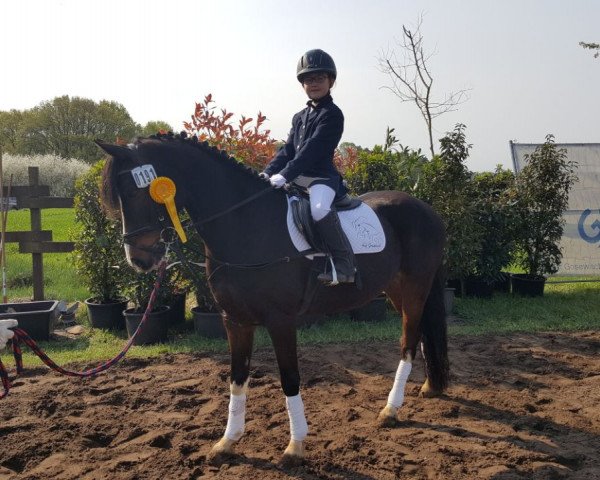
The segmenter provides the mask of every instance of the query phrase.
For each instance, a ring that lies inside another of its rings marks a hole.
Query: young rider
[[[262,175],[268,177],[273,187],[280,188],[286,183],[291,182],[308,189],[312,216],[319,233],[329,247],[336,270],[338,283],[354,283],[356,271],[354,257],[351,246],[341,226],[337,213],[331,206],[336,196],[342,196],[347,192],[340,175],[333,162],[334,153],[343,133],[344,118],[341,110],[333,102],[330,91],[337,77],[337,71],[332,57],[321,49],[314,49],[305,53],[298,62],[296,75],[309,99],[307,107],[293,116],[291,129],[287,142],[278,152],[265,169]],[[320,274],[318,278],[325,283],[333,283],[333,274],[328,272]]]

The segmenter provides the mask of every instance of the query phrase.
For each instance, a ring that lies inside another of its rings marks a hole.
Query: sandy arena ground
[[[96,378],[81,380],[61,376],[44,368],[30,369],[16,381],[9,397],[0,402],[0,479],[163,479],[358,479],[363,480],[412,479],[497,479],[600,479],[600,332],[450,338],[452,385],[443,398],[418,399],[418,389],[424,378],[421,358],[415,362],[398,424],[392,428],[378,428],[375,418],[385,402],[399,358],[399,348],[394,342],[300,348],[302,392],[310,428],[305,465],[286,471],[277,466],[288,439],[287,413],[271,348],[255,353],[249,394],[246,433],[237,446],[237,455],[219,467],[206,462],[206,455],[224,431],[228,401],[228,355],[177,355],[148,360],[130,359]],[[12,367],[12,358],[4,351],[3,361]]]

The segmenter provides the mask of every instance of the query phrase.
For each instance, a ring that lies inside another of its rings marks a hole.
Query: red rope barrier
[[[32,338],[24,331],[18,328],[14,328],[14,336],[12,340],[12,347],[16,365],[16,378],[23,370],[22,354],[20,342],[24,343],[50,368],[66,376],[83,377],[88,377],[96,375],[108,369],[120,361],[126,354],[133,344],[134,340],[144,325],[156,299],[166,268],[166,260],[163,260],[159,266],[157,277],[144,314],[137,328],[120,353],[113,358],[93,368],[80,372],[66,369],[59,366],[44,353]],[[0,399],[5,398],[9,393],[11,386],[8,374],[0,359],[0,377],[2,381],[4,391],[0,395]]]

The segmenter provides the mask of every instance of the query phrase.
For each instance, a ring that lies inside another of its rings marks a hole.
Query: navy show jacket
[[[318,183],[323,183],[328,185],[339,193],[341,189],[345,189],[342,185],[342,179],[333,162],[334,153],[343,133],[344,119],[342,111],[333,102],[331,95],[327,95],[314,106],[311,101],[307,102],[307,107],[295,114],[292,120],[292,126],[287,141],[264,170],[269,176],[278,173],[285,177],[286,181],[290,182],[300,175],[319,179]]]

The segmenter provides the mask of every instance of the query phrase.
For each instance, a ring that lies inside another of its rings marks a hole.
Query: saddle
[[[288,192],[293,220],[295,225],[299,231],[305,238],[307,242],[312,248],[318,252],[325,252],[329,249],[326,244],[318,233],[317,229],[310,210],[310,201],[307,193],[300,189],[293,189]],[[360,199],[351,197],[347,194],[335,199],[332,205],[332,209],[338,211],[346,211],[356,209],[363,203]]]

